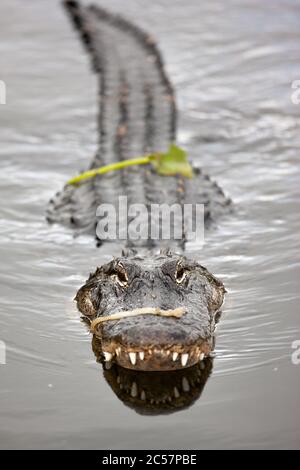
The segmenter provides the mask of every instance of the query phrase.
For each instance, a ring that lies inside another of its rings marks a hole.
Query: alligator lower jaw
[[[159,371],[176,370],[190,367],[198,363],[210,355],[211,349],[210,341],[205,341],[186,347],[180,346],[162,347],[156,346],[152,346],[140,348],[126,346],[119,343],[102,343],[102,353],[103,361],[109,366],[111,362],[115,362],[119,365],[128,369],[144,371]]]

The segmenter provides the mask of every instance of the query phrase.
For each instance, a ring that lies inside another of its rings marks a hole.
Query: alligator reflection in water
[[[151,415],[172,413],[186,408],[190,406],[200,397],[213,368],[213,358],[207,358],[199,363],[189,368],[172,371],[146,372],[137,371],[124,368],[114,363],[107,369],[107,364],[103,360],[101,342],[96,336],[93,336],[92,345],[93,351],[98,362],[103,365],[103,373],[104,377],[118,398],[127,406],[134,409],[138,413]]]

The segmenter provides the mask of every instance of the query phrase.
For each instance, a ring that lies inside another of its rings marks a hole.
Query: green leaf
[[[154,155],[151,159],[153,165],[156,171],[160,174],[166,176],[178,175],[178,174],[188,178],[193,178],[193,171],[191,166],[188,161],[186,152],[182,149],[174,144],[171,144],[167,153],[158,153]]]

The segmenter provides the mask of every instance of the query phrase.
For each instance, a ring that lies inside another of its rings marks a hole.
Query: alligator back
[[[176,140],[176,109],[174,91],[165,71],[162,58],[152,37],[126,20],[97,6],[81,6],[76,1],[68,0],[65,5],[74,25],[79,32],[85,46],[91,57],[93,70],[99,78],[99,149],[91,162],[89,168],[94,168],[110,163],[144,155],[153,152],[166,150],[171,142]],[[74,228],[78,232],[95,233],[96,211],[98,205],[108,203],[117,206],[119,202],[119,196],[126,196],[128,205],[138,202],[147,206],[151,204],[205,204],[205,218],[208,223],[229,208],[230,203],[218,186],[199,170],[195,170],[195,177],[191,180],[186,180],[181,177],[164,177],[157,174],[149,167],[133,167],[94,178],[79,186],[67,186],[50,201],[47,213],[48,221],[61,223]],[[175,215],[172,220],[174,227],[183,222]],[[154,243],[148,238],[146,245],[150,246]],[[144,241],[135,241],[134,244],[145,244]],[[182,236],[182,244],[186,237]]]

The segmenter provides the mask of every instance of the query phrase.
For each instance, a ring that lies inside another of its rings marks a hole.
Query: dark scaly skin
[[[88,168],[94,168],[117,161],[132,158],[159,151],[165,151],[176,138],[176,111],[174,91],[164,69],[163,62],[153,38],[119,16],[111,14],[97,6],[85,7],[68,0],[66,7],[74,24],[78,30],[91,57],[93,69],[99,78],[99,149]],[[158,175],[150,166],[132,167],[94,178],[77,187],[67,186],[50,201],[47,213],[48,221],[54,223],[61,223],[72,228],[78,233],[88,233],[95,234],[96,216],[96,208],[101,204],[108,203],[117,205],[119,196],[124,194],[128,199],[128,205],[136,202],[147,205],[164,203],[169,205],[189,203],[205,205],[205,221],[208,225],[230,210],[230,201],[216,183],[212,182],[199,168],[195,168],[195,177],[191,180],[178,177],[166,177]],[[129,246],[166,247],[171,242],[155,241],[150,240],[128,241]],[[180,243],[171,241],[172,246],[183,249],[188,234],[183,233],[183,239]],[[175,217],[172,225],[178,225],[178,221]]]
[[[171,309],[183,306],[188,312],[180,319],[159,317],[148,315],[107,322],[98,327],[96,334],[101,340],[103,357],[111,359],[123,367],[144,371],[173,370],[192,366],[209,355],[213,348],[214,328],[223,300],[225,290],[223,284],[203,267],[181,255],[166,251],[166,246],[182,253],[190,234],[182,226],[182,240],[128,240],[127,246],[139,248],[139,255],[129,253],[97,269],[78,292],[76,298],[78,307],[84,318],[90,321],[100,316],[141,307],[159,307],[163,309]],[[93,69],[99,77],[99,149],[88,168],[94,168],[110,163],[167,149],[176,136],[176,108],[173,88],[166,74],[161,56],[152,37],[122,18],[96,6],[81,6],[76,1],[65,1],[65,6],[91,57]],[[216,184],[198,168],[194,168],[194,179],[160,176],[150,167],[132,167],[88,180],[79,186],[67,186],[50,201],[47,216],[49,222],[60,223],[71,227],[78,233],[95,233],[96,209],[101,203],[118,204],[118,197],[126,195],[129,203],[154,204],[204,204],[206,226],[217,220],[219,216],[230,211],[230,201]],[[175,216],[171,223],[171,234],[180,222]],[[154,254],[163,249],[160,255]]]

